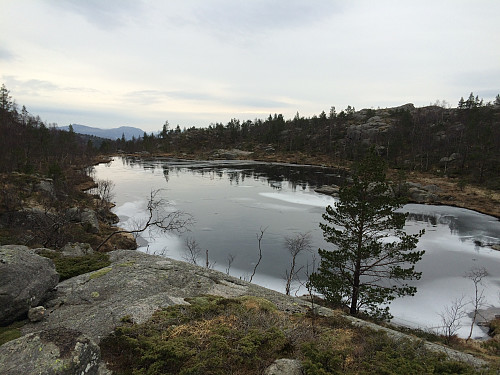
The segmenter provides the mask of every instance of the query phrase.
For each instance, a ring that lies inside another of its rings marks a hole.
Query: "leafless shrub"
[[[474,282],[474,286],[475,292],[474,297],[472,297],[469,303],[473,306],[473,313],[471,325],[469,334],[466,341],[469,341],[472,335],[473,327],[476,322],[477,317],[479,313],[479,309],[485,305],[484,288],[479,291],[479,286],[482,285],[482,281],[488,274],[484,267],[474,267],[464,276]]]
[[[468,304],[465,300],[465,296],[462,295],[460,298],[457,298],[452,301],[451,305],[445,306],[444,311],[439,314],[441,318],[442,326],[442,332],[445,337],[445,340],[448,345],[452,337],[456,335],[458,331],[462,326],[462,319],[468,315],[465,310],[465,306]]]
[[[185,241],[184,255],[181,257],[187,262],[196,265],[198,264],[198,260],[200,256],[201,252],[201,249],[195,239],[193,238],[188,237]]]
[[[285,240],[285,245],[291,256],[291,260],[290,269],[285,270],[286,289],[286,295],[290,295],[292,283],[297,280],[298,273],[304,268],[302,267],[296,268],[296,259],[299,254],[305,251],[310,251],[312,241],[310,233],[299,233],[294,236],[286,237]]]
[[[261,227],[260,229],[260,233],[257,233],[258,246],[259,252],[259,258],[257,262],[254,267],[253,272],[249,279],[249,282],[252,282],[253,277],[255,276],[256,270],[260,263],[262,259],[262,253],[261,242],[265,232],[267,229],[267,227],[263,229]]]
[[[174,211],[170,212],[165,210],[165,207],[168,207],[168,202],[160,196],[161,189],[151,191],[147,204],[148,217],[142,221],[136,223],[136,228],[129,230],[118,230],[112,233],[102,241],[95,251],[97,251],[108,241],[114,236],[121,233],[129,233],[135,236],[149,229],[151,237],[153,236],[155,231],[162,233],[174,232],[181,233],[185,232],[189,226],[193,224],[193,219],[191,215],[181,211]]]
[[[236,257],[231,254],[228,254],[227,258],[227,262],[228,264],[226,268],[226,274],[229,275],[230,273],[230,269],[235,258]]]
[[[97,180],[97,186],[95,189],[94,194],[98,196],[98,199],[95,200],[96,211],[101,212],[108,209],[111,203],[114,196],[113,190],[115,186],[114,182],[110,180]]]

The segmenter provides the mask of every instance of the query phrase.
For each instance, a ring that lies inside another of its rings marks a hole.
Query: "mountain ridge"
[[[133,137],[136,138],[142,137],[144,133],[144,130],[134,127],[126,126],[122,126],[117,128],[105,129],[78,124],[71,124],[75,133],[87,135],[93,135],[98,137],[110,139],[115,140],[124,136],[126,140],[131,140]],[[59,129],[69,131],[69,126],[65,126],[59,127]]]

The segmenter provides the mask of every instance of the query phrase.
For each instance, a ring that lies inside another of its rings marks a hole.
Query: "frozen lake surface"
[[[116,158],[112,163],[99,165],[95,169],[97,179],[114,181],[114,211],[120,218],[119,226],[130,229],[137,220],[146,215],[146,202],[152,190],[163,189],[161,194],[170,204],[169,209],[176,209],[192,214],[195,222],[190,231],[181,235],[171,235],[152,238],[145,235],[138,250],[182,260],[185,253],[185,238],[195,239],[203,252],[198,264],[204,264],[205,251],[208,250],[210,261],[218,270],[226,272],[229,255],[235,259],[229,271],[231,275],[248,279],[258,259],[258,245],[257,234],[265,230],[262,240],[263,257],[253,281],[260,285],[284,292],[285,284],[283,277],[290,264],[290,257],[284,243],[285,238],[301,233],[310,233],[314,249],[329,248],[319,227],[326,206],[335,204],[334,198],[314,192],[314,188],[326,184],[338,183],[339,177],[337,171],[315,167],[235,161],[198,162],[162,159],[143,160]],[[424,257],[417,265],[417,270],[423,272],[421,280],[414,282],[418,289],[416,296],[397,299],[389,306],[395,322],[411,326],[438,330],[441,323],[440,313],[456,299],[464,295],[467,300],[473,296],[474,283],[463,276],[474,267],[483,267],[489,272],[481,287],[484,291],[486,307],[500,307],[500,252],[493,250],[485,244],[500,243],[500,222],[495,218],[455,207],[408,204],[403,209],[411,214],[405,228],[408,233],[415,233],[422,228],[426,231],[417,248],[426,250]],[[458,335],[467,337],[470,327],[471,318],[464,318]],[[312,264],[312,253],[305,253],[298,259],[300,265]],[[473,337],[484,337],[487,333],[475,326]]]

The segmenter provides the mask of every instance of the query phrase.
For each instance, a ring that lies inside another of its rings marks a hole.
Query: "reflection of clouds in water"
[[[402,324],[414,327],[427,328],[439,331],[442,324],[439,314],[444,312],[445,306],[451,306],[454,300],[464,296],[467,303],[474,294],[474,285],[472,281],[464,277],[448,277],[427,282],[423,282],[419,285],[417,294],[412,297],[407,297],[399,298],[393,301],[390,306],[391,313],[395,316],[393,322],[397,324]],[[495,279],[490,279],[486,278],[480,286],[479,291],[484,290],[485,304],[487,306],[498,305],[498,289],[494,286],[499,282]],[[468,336],[472,319],[468,316],[461,320],[461,327],[457,334],[461,337],[466,337]],[[478,326],[474,326],[473,337],[487,337],[487,332],[482,330]],[[472,311],[472,306],[467,306],[466,311],[468,313]]]
[[[334,198],[328,196],[322,195],[304,193],[300,192],[290,193],[267,193],[263,192],[258,194],[260,195],[269,198],[275,199],[291,203],[316,207],[320,207],[324,208],[329,205],[333,206],[336,201]]]
[[[216,268],[225,273],[228,252],[236,256],[231,273],[235,277],[249,275],[257,258],[256,234],[260,226],[270,226],[263,239],[264,258],[254,279],[257,283],[281,291],[285,288],[281,275],[289,264],[288,254],[283,244],[283,236],[296,232],[312,230],[318,248],[330,248],[330,244],[325,243],[318,225],[327,205],[334,206],[334,198],[298,188],[314,185],[308,177],[318,178],[318,173],[303,168],[296,174],[293,167],[287,166],[278,168],[268,173],[261,164],[258,170],[249,165],[240,169],[232,161],[226,164],[232,169],[230,174],[221,164],[215,171],[213,163],[205,163],[202,171],[189,169],[186,164],[176,169],[168,168],[169,183],[165,186],[165,161],[148,164],[157,168],[152,175],[150,167],[146,173],[140,164],[135,168],[122,168],[119,161],[109,167],[97,166],[97,178],[114,180],[116,187],[116,199],[121,201],[114,211],[121,219],[120,226],[124,226],[134,218],[146,217],[146,200],[152,188],[167,188],[165,195],[174,200],[177,208],[192,213],[197,222],[190,233],[204,249],[209,249],[211,261],[217,261]],[[391,306],[391,311],[396,317],[396,322],[418,324],[424,327],[440,325],[439,314],[451,300],[455,293],[469,293],[473,283],[462,277],[474,265],[486,267],[490,273],[487,286],[488,302],[496,306],[500,304],[497,295],[500,289],[500,253],[482,246],[477,252],[473,241],[478,240],[484,243],[500,242],[500,227],[497,219],[466,210],[452,207],[408,204],[400,211],[410,211],[410,217],[404,229],[410,234],[422,229],[427,231],[418,244],[418,249],[426,250],[424,257],[417,265],[417,271],[423,271],[422,280],[409,282],[418,288],[416,296],[396,300]],[[150,242],[138,250],[155,254],[162,254],[181,261],[185,246],[182,236],[160,234],[153,240],[148,233],[143,233],[144,240]],[[282,181],[280,190],[273,189],[268,181]],[[309,254],[299,262],[305,266],[310,259]],[[294,182],[290,183],[289,176],[293,176]],[[300,184],[305,180],[310,181],[305,185]],[[318,184],[328,184],[332,181]]]
[[[474,242],[476,249],[493,244],[499,243],[499,237],[498,222],[493,217],[492,220],[485,220],[486,215],[482,215],[475,212],[464,209],[443,206],[439,208],[444,212],[409,212],[407,222],[426,223],[433,227],[447,227],[452,235],[456,235],[461,241]],[[405,208],[425,210],[424,206],[406,205]],[[457,211],[459,214],[446,213],[446,211]]]

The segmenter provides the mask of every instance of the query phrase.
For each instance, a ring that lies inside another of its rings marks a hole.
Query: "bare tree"
[[[232,265],[233,261],[234,263],[235,256],[231,255],[233,254],[228,254],[227,259],[228,265],[226,269],[226,274],[229,275],[230,273],[230,269]]]
[[[448,345],[451,339],[458,331],[462,326],[462,319],[467,315],[465,309],[466,303],[464,294],[460,297],[453,300],[451,305],[445,307],[444,311],[439,314],[441,318],[442,326],[442,331],[446,342]]]
[[[193,264],[196,265],[198,264],[198,260],[201,253],[201,249],[195,239],[188,237],[185,241],[185,252],[183,256],[183,259],[188,262]]]
[[[205,267],[208,269],[213,269],[215,267],[216,261],[210,261],[209,258],[209,251],[210,250],[206,249],[206,258]]]
[[[262,253],[261,242],[265,232],[267,229],[267,227],[263,229],[261,227],[260,229],[260,233],[257,233],[258,244],[259,254],[259,258],[257,262],[254,267],[252,275],[250,277],[249,282],[252,282],[252,280],[256,272],[256,270],[260,263],[262,259]]]
[[[466,340],[467,343],[470,339],[473,331],[473,327],[476,321],[480,308],[485,305],[484,288],[479,291],[479,285],[483,285],[482,281],[488,274],[484,267],[474,267],[464,276],[474,282],[475,293],[474,296],[470,301],[473,307],[473,315],[469,334]]]
[[[173,211],[171,212],[165,211],[165,207],[168,206],[168,202],[159,196],[161,189],[157,190],[152,190],[147,204],[148,218],[139,223],[137,228],[130,230],[121,229],[112,233],[102,241],[95,251],[97,251],[115,235],[123,233],[128,233],[135,236],[147,230],[158,230],[162,233],[173,232],[184,233],[193,222],[193,219],[191,215],[181,211]]]
[[[99,197],[96,201],[96,210],[99,212],[108,209],[111,202],[114,197],[113,189],[115,185],[113,181],[109,180],[97,180],[97,186],[95,189],[95,194]]]
[[[291,260],[290,269],[285,269],[286,291],[286,295],[290,295],[292,282],[296,279],[298,274],[302,269],[303,267],[296,268],[296,259],[299,254],[305,251],[310,251],[312,241],[310,233],[300,233],[293,236],[285,238],[285,245],[290,254],[292,258]]]

